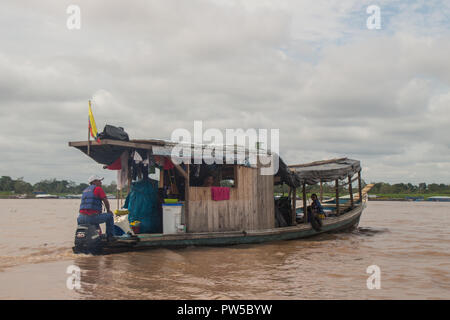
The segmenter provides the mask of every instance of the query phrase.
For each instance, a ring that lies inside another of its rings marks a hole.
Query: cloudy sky
[[[92,173],[105,174],[107,182],[116,179],[112,172],[107,173],[81,152],[68,146],[66,142],[87,139],[87,100],[92,99],[95,118],[100,131],[106,123],[123,126],[132,138],[169,138],[175,128],[192,129],[194,120],[204,120],[204,128],[280,128],[280,153],[287,163],[298,163],[343,156],[362,160],[365,181],[450,183],[450,1],[272,0],[173,0],[93,1],[81,0],[61,1],[2,0],[0,6],[0,174],[35,182],[47,178],[68,179],[81,183]],[[67,29],[68,5],[78,5],[81,11],[81,29]],[[365,11],[370,4],[380,6],[381,29],[368,29],[366,21],[370,15]]]

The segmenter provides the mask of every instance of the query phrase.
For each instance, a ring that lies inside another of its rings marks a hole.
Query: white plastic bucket
[[[173,234],[177,233],[182,232],[181,230],[184,230],[184,226],[180,229],[181,224],[181,220],[183,205],[181,204],[163,204],[163,234]]]

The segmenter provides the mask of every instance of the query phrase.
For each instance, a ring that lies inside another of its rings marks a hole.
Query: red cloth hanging
[[[230,188],[228,187],[211,187],[211,190],[212,200],[218,201],[225,200],[229,200],[230,198]]]
[[[165,158],[165,160],[163,168],[165,170],[169,170],[174,168],[174,164],[172,162],[169,158]]]
[[[111,165],[105,167],[108,169],[111,170],[121,170],[122,167],[121,162],[121,157],[118,158],[118,159],[114,161]]]

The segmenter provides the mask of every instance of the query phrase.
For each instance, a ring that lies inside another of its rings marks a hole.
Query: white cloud
[[[76,150],[68,148],[67,141],[87,139],[87,101],[92,98],[94,114],[100,131],[106,123],[123,126],[133,138],[168,138],[173,130],[180,127],[191,129],[195,120],[204,120],[206,127],[229,128],[280,128],[281,152],[288,164],[339,156],[347,156],[362,159],[367,180],[449,182],[448,170],[449,140],[450,33],[444,17],[449,11],[445,2],[423,2],[381,1],[382,30],[376,31],[365,29],[366,7],[370,1],[209,1],[203,0],[181,1],[77,1],[81,8],[82,26],[78,32],[66,29],[66,8],[72,1],[33,1],[7,1],[0,4],[4,18],[0,22],[0,146],[2,150],[1,173],[33,181],[54,176],[82,181],[100,167]]]

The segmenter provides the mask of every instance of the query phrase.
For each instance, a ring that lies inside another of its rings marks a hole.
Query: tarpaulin
[[[158,206],[158,181],[150,179],[144,179],[140,181],[132,183],[130,192],[125,201],[124,208],[128,208],[129,213],[128,218],[130,223],[134,221],[140,221],[140,233],[162,233],[162,218]]]

